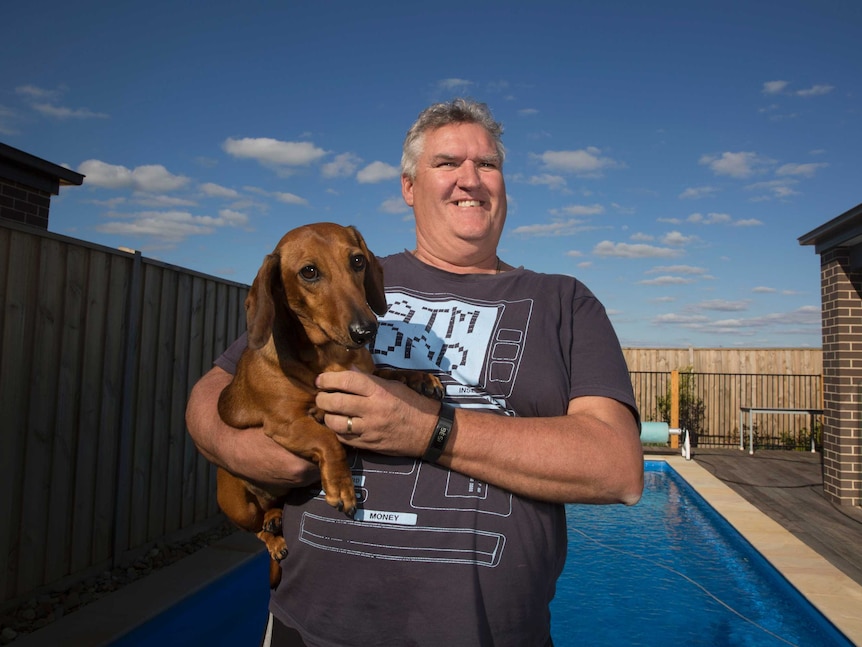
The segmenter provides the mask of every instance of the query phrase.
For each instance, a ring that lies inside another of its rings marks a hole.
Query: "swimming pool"
[[[567,505],[568,557],[552,606],[553,637],[556,647],[590,644],[609,645],[819,645],[853,645],[821,613],[814,608],[666,463],[659,461],[645,462],[645,492],[640,504],[632,507]]]
[[[568,557],[552,606],[552,630],[556,647],[580,645],[737,645],[755,646],[816,645],[820,647],[853,646],[674,471],[663,461],[645,462],[645,492],[640,504],[629,508],[618,506],[567,506],[569,541]],[[234,647],[258,645],[266,614],[268,556],[263,553],[246,567],[237,569],[114,643],[115,647],[180,644]]]

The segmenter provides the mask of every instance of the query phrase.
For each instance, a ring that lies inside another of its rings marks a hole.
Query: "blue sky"
[[[261,261],[285,231],[308,222],[327,220],[359,226],[374,253],[382,255],[413,247],[413,220],[400,195],[398,168],[403,135],[422,107],[460,95],[486,101],[504,125],[509,216],[499,253],[509,264],[580,277],[604,302],[624,346],[781,347],[820,346],[819,258],[796,239],[862,201],[862,41],[862,3],[854,0],[504,2],[488,3],[339,2],[64,2],[33,0],[6,8],[0,50],[0,141],[87,175],[84,186],[64,188],[53,200],[49,230],[104,245],[139,249],[147,257],[250,284]]]

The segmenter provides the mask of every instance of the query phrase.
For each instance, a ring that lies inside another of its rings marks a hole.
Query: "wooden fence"
[[[674,370],[687,370],[697,373],[750,374],[822,375],[822,352],[820,348],[624,348],[623,352],[630,372],[654,372],[669,373]]]
[[[759,348],[749,349],[685,349],[625,348],[624,352],[632,380],[637,403],[643,420],[667,420],[671,371],[680,371],[680,408],[681,422],[692,434],[693,440],[698,446],[727,447],[740,445],[740,407],[760,407],[779,409],[822,409],[822,355],[820,349]],[[816,432],[816,443],[820,442],[818,430],[812,430],[810,415],[764,414],[754,424],[755,446],[763,448],[799,449],[809,448],[812,431]]]
[[[201,525],[218,514],[214,493],[214,470],[196,450],[185,429],[184,414],[189,389],[215,358],[245,327],[244,300],[247,287],[143,258],[140,253],[127,253],[0,220],[0,485],[0,604],[66,578],[104,570],[155,541]]]

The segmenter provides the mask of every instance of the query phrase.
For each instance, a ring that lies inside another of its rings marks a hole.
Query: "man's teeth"
[[[458,201],[457,204],[460,207],[476,207],[481,206],[481,202],[477,200],[466,200],[462,201]]]

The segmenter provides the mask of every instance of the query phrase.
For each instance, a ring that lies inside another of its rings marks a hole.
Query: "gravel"
[[[15,641],[18,637],[37,630],[144,577],[181,559],[235,532],[236,528],[226,521],[215,527],[185,540],[168,543],[158,543],[144,556],[115,568],[71,585],[64,589],[36,594],[23,600],[19,604],[0,613],[0,645],[7,645]]]

